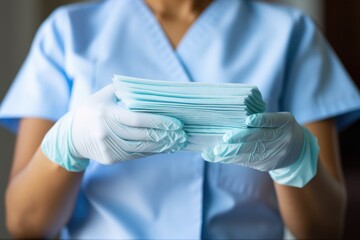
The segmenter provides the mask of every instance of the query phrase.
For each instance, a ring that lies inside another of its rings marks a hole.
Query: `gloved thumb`
[[[294,118],[292,114],[288,112],[276,112],[274,113],[258,113],[249,115],[246,119],[246,125],[249,127],[270,128],[273,128],[280,127],[294,120]]]
[[[114,92],[114,88],[112,84],[110,84],[95,92],[85,103],[85,104],[89,104],[93,103],[94,104],[109,103],[111,102],[115,104],[116,102],[116,98]]]

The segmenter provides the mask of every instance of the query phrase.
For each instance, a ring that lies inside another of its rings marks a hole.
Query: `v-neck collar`
[[[216,24],[223,13],[224,5],[225,0],[213,0],[192,24],[183,36],[175,50],[173,47],[159,22],[146,3],[142,0],[132,0],[135,4],[139,12],[139,16],[143,18],[144,24],[149,32],[149,37],[151,38],[155,48],[156,48],[160,58],[163,59],[165,64],[175,81],[194,81],[186,66],[181,56],[183,52],[191,51],[193,49],[199,44],[205,44],[204,40],[206,40],[211,32],[215,32]]]

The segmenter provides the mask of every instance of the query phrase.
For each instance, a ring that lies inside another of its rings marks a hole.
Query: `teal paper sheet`
[[[123,107],[136,112],[142,112],[165,115],[177,118],[184,123],[184,131],[188,133],[189,137],[189,143],[184,150],[193,151],[201,151],[205,149],[213,147],[222,142],[223,135],[228,131],[235,128],[246,128],[245,120],[248,115],[265,111],[266,105],[258,88],[254,85],[231,83],[219,83],[177,82],[145,79],[115,75],[113,81],[116,96],[119,101],[119,107]]]

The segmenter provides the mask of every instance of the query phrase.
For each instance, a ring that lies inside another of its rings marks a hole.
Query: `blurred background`
[[[35,32],[39,25],[53,9],[60,5],[76,2],[75,0],[33,0],[29,1],[19,0],[0,0],[0,103],[9,87],[25,57],[28,51]],[[291,5],[302,9],[314,19],[326,36],[354,80],[358,87],[360,87],[360,25],[360,1],[314,0],[268,0],[268,1]],[[358,136],[360,138],[360,124],[359,121],[346,130],[340,133],[340,140],[343,163],[348,192],[348,208],[346,218],[345,239],[353,239],[360,236],[360,153]],[[4,221],[4,196],[15,140],[15,136],[6,130],[0,127],[0,239],[9,238]]]

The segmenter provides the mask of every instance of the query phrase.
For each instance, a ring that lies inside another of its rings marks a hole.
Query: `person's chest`
[[[172,81],[222,82],[243,83],[257,85],[268,105],[267,110],[274,111],[278,110],[278,104],[281,93],[283,81],[283,69],[286,52],[283,42],[286,37],[286,30],[282,36],[274,37],[265,36],[269,30],[260,28],[255,31],[248,25],[250,20],[238,16],[244,8],[239,1],[216,1],[210,5],[194,23],[188,28],[175,49],[173,47],[166,33],[150,10],[139,1],[135,1],[119,14],[112,14],[110,18],[99,25],[97,31],[97,35],[91,44],[95,46],[87,52],[74,53],[72,60],[73,64],[69,64],[69,69],[74,77],[72,107],[76,106],[88,95],[100,88],[111,83],[114,74],[153,79]]]

